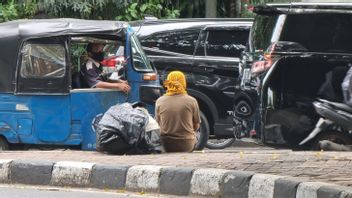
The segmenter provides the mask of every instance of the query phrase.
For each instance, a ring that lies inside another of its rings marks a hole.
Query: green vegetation
[[[142,19],[146,16],[154,16],[158,18],[199,17],[206,17],[206,3],[213,0],[132,0],[51,0],[0,0],[0,22],[8,21],[16,19],[37,18],[56,18],[60,17],[102,20],[121,20],[128,21]],[[216,5],[218,6],[209,8],[217,17],[250,17],[254,15],[249,12],[247,8],[252,5],[261,4],[276,1],[274,0],[217,0]]]
[[[148,15],[152,15],[159,18],[175,18],[179,17],[179,10],[175,9],[172,4],[168,4],[169,0],[77,0],[73,1],[69,0],[12,0],[8,1],[3,1],[0,4],[0,22],[8,21],[16,19],[27,18],[63,18],[61,17],[70,18],[92,19],[101,20],[128,20],[126,21],[141,19]]]

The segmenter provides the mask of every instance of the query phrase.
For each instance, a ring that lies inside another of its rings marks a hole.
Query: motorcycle
[[[313,102],[314,107],[317,113],[321,116],[312,132],[303,140],[298,145],[304,145],[310,142],[313,149],[317,149],[321,147],[320,141],[324,140],[328,140],[338,144],[347,145],[352,145],[352,107],[348,105],[343,103],[333,102],[326,100],[320,99],[317,101]]]
[[[328,148],[328,150],[342,150],[346,151],[351,150],[348,146],[341,147],[341,145],[352,145],[352,102],[351,98],[352,84],[352,68],[351,66],[342,82],[343,102],[334,102],[327,100],[319,99],[313,103],[315,110],[320,116],[320,118],[317,123],[313,131],[303,140],[298,145],[304,145],[311,142],[313,148]],[[328,140],[334,143],[331,144],[326,142],[322,142],[322,140]]]

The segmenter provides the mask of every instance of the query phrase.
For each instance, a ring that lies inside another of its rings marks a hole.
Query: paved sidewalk
[[[201,152],[145,155],[132,155],[128,156],[108,155],[96,152],[64,150],[42,151],[31,150],[29,151],[12,151],[0,152],[0,159],[42,160],[57,161],[72,161],[89,162],[108,165],[149,165],[196,168],[216,168],[233,170],[250,171],[269,174],[305,178],[314,182],[318,181],[347,186],[352,186],[352,152],[295,152],[288,150],[260,150],[244,148],[243,150],[206,150]]]

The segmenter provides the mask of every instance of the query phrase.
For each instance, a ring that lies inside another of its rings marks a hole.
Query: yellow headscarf
[[[172,95],[183,94],[187,94],[186,87],[186,80],[185,76],[182,72],[178,71],[174,71],[170,73],[169,73],[167,77],[167,81],[166,79],[163,84],[167,88],[166,95],[170,96]]]

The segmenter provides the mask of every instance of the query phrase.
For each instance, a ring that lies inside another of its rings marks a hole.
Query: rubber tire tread
[[[207,143],[209,136],[210,130],[209,123],[206,117],[202,111],[200,111],[200,116],[201,120],[200,127],[200,136],[197,143],[196,143],[194,151],[195,150],[203,150],[205,147]]]

